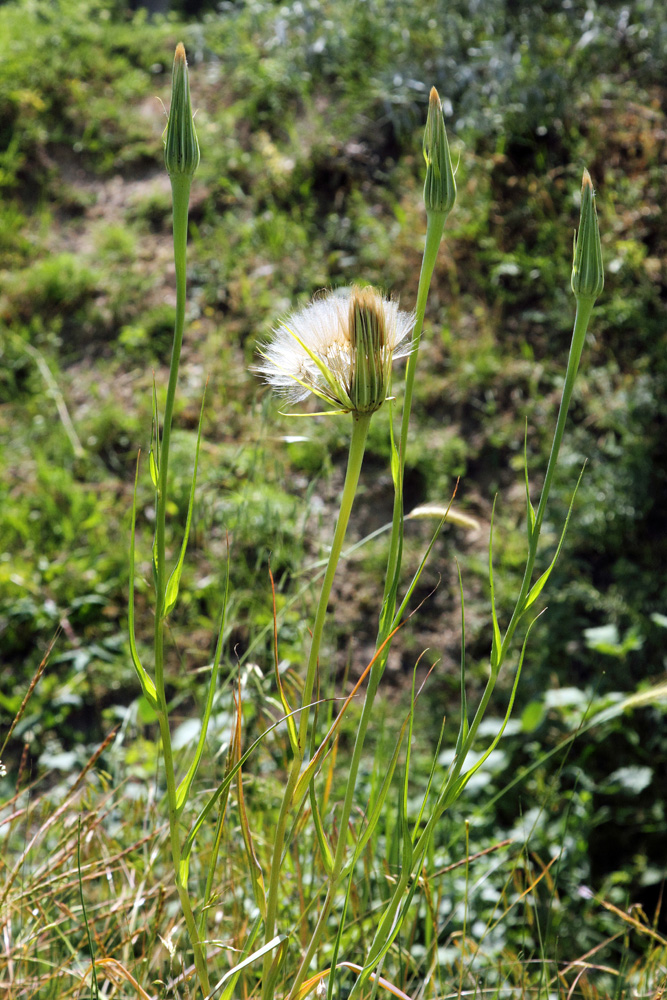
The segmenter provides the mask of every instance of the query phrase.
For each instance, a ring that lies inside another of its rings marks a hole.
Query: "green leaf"
[[[541,724],[545,716],[545,708],[543,703],[539,701],[533,701],[526,706],[521,715],[521,727],[523,732],[530,733],[536,730]]]
[[[482,766],[496,747],[502,737],[512,712],[530,633],[537,619],[538,615],[529,625],[525,636],[513,684],[507,709],[499,731],[477,762],[466,772],[458,778],[448,797],[448,805],[458,798],[470,779]]]
[[[177,599],[182,571],[184,563],[193,514],[197,476],[199,452],[200,448],[205,398],[205,390],[204,392],[201,405],[195,452],[193,473],[186,522],[179,558],[169,578],[165,593],[164,609],[163,613],[165,617],[169,614],[175,605]]]
[[[456,750],[457,756],[461,752],[463,745],[467,737],[469,729],[467,702],[467,696],[465,680],[466,669],[465,654],[465,605],[462,581],[462,577],[459,564],[457,559],[457,569],[459,582],[461,609],[461,647],[460,680],[461,701],[459,730],[456,743]]]
[[[131,516],[131,534],[129,558],[128,628],[129,640],[131,658],[144,695],[153,709],[157,709],[158,705],[157,692],[153,680],[149,677],[140,660],[136,644],[134,611],[135,569],[136,503],[136,499],[138,479],[140,453],[137,457]]]
[[[312,781],[309,788],[309,793],[311,805],[311,814],[320,851],[321,858],[327,877],[331,876],[333,870],[334,858],[328,840],[324,831],[316,795]]]
[[[233,982],[229,984],[228,988],[222,995],[221,1000],[225,1000],[230,994],[233,989],[234,983],[242,970],[273,950],[288,939],[288,935],[280,934],[275,936],[268,942],[227,971],[216,984],[211,995],[212,996],[227,983],[233,978]]]
[[[157,490],[159,478],[159,472],[155,456],[154,450],[151,448],[149,452],[149,467],[151,479],[154,486]]]
[[[582,468],[575,487],[563,528],[556,551],[552,560],[548,567],[532,587],[528,594],[523,608],[521,614],[522,614],[536,601],[547,582],[555,565],[561,550],[567,530],[572,512],[577,492],[583,475],[584,469]]]
[[[493,503],[491,518],[489,544],[489,577],[493,632],[491,656],[491,667],[494,672],[499,669],[502,644],[496,608],[495,599],[493,568],[493,526],[496,501],[496,496]]]
[[[527,447],[527,434],[528,424],[526,418],[524,436],[524,463],[525,485],[526,496],[527,518],[527,530],[529,545],[532,540],[536,517],[535,511],[530,498],[530,490],[528,474]]]
[[[228,548],[227,557],[227,566],[225,590],[218,632],[218,637],[208,686],[207,697],[197,746],[194,757],[186,773],[179,784],[176,791],[176,809],[179,814],[187,800],[190,789],[202,758],[207,736],[208,727],[212,711],[223,647],[226,613],[229,597],[230,564]]]

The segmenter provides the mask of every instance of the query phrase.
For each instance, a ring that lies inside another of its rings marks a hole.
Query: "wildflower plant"
[[[424,143],[426,239],[414,314],[373,288],[360,286],[324,294],[277,323],[271,339],[262,345],[255,371],[292,405],[313,394],[329,415],[351,418],[349,454],[339,511],[319,596],[297,705],[291,704],[278,669],[279,622],[275,625],[276,691],[284,715],[271,729],[283,735],[286,766],[276,823],[263,853],[257,851],[244,803],[242,773],[269,732],[243,752],[241,745],[242,697],[237,694],[235,730],[222,780],[191,818],[193,785],[205,750],[222,653],[226,592],[198,742],[179,779],[174,756],[165,681],[165,634],[168,616],[176,605],[194,504],[201,421],[198,434],[186,527],[177,558],[168,572],[165,538],[169,491],[169,448],[185,314],[187,221],[190,185],[200,157],[192,115],[185,53],[181,44],[175,54],[172,99],[165,139],[165,160],[172,184],[177,296],[176,324],[163,418],[154,403],[154,430],[149,465],[157,500],[153,565],[156,595],[153,670],[149,671],[140,660],[134,636],[133,579],[129,605],[131,654],[143,693],[158,716],[174,879],[193,958],[200,997],[232,999],[243,971],[260,968],[262,1000],[301,1000],[313,991],[333,999],[337,969],[351,969],[358,975],[349,995],[355,1000],[381,987],[406,997],[380,975],[386,957],[410,912],[438,822],[498,743],[510,717],[536,605],[561,549],[567,521],[551,564],[534,580],[540,535],[564,431],[570,399],[593,306],[604,284],[594,193],[588,172],[584,172],[579,233],[575,240],[572,288],[577,303],[572,343],[551,453],[536,511],[525,471],[527,552],[523,581],[504,634],[496,611],[491,528],[489,559],[492,636],[487,684],[474,711],[466,701],[465,617],[461,587],[461,705],[452,763],[444,770],[438,763],[440,744],[435,750],[429,783],[415,820],[408,811],[411,736],[414,722],[416,693],[389,759],[377,763],[381,775],[364,801],[365,823],[353,838],[347,834],[360,793],[360,770],[369,727],[392,640],[404,623],[407,608],[446,515],[445,511],[413,578],[403,581],[403,482],[412,399],[429,288],[447,217],[455,205],[456,187],[440,100],[435,89],[431,90]],[[374,655],[353,690],[331,716],[323,734],[317,716],[319,668],[329,602],[358,485],[370,420],[382,405],[391,405],[391,471],[394,488],[393,516]],[[247,863],[248,893],[254,906],[239,959],[215,981],[207,947],[207,927],[228,800],[235,788]],[[398,791],[398,869],[373,917],[373,929],[358,955],[341,954],[356,866],[389,808],[401,751],[406,755]],[[297,833],[309,824],[322,878],[298,932],[281,922],[283,898],[290,890],[286,872]],[[353,697],[365,687],[334,831],[323,818],[327,794],[321,787],[327,758]],[[515,673],[503,724],[479,753],[478,732],[500,674],[513,657]],[[217,818],[215,846],[205,864],[204,886],[193,899],[189,865],[202,827]],[[408,358],[402,407],[395,434],[392,365],[397,358]],[[515,630],[528,619],[523,645],[515,651]],[[134,515],[130,573],[134,573]]]

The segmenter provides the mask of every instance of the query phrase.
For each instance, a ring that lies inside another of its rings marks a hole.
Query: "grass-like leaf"
[[[198,742],[193,761],[176,789],[176,806],[178,813],[182,811],[188,796],[190,788],[199,767],[205,746],[208,729],[213,706],[222,653],[225,629],[226,613],[229,601],[230,567],[229,544],[227,550],[227,565],[225,589],[215,652],[208,685],[207,696]]]
[[[551,562],[548,567],[531,588],[527,596],[522,612],[522,614],[536,601],[547,582],[553,570],[561,550],[566,535],[576,496],[584,471],[585,465],[579,476],[572,496],[563,528],[560,537],[556,551]]]
[[[493,672],[497,672],[500,666],[501,660],[501,652],[502,644],[496,608],[493,568],[493,530],[496,500],[495,496],[494,498],[491,516],[489,540],[489,579],[493,632],[491,656],[491,667]]]
[[[187,547],[192,519],[194,506],[199,457],[206,390],[205,389],[202,398],[195,450],[193,473],[186,521],[179,558],[169,578],[166,588],[164,606],[164,617],[168,615],[176,604]]]
[[[134,609],[135,577],[135,548],[136,526],[136,499],[140,456],[140,452],[137,458],[131,515],[131,532],[129,556],[128,632],[129,636],[130,655],[143,692],[153,709],[157,709],[158,705],[157,694],[155,684],[146,671],[141,662],[136,645]]]

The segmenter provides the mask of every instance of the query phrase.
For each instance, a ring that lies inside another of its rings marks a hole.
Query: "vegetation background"
[[[210,660],[230,537],[232,569],[226,670],[254,694],[244,709],[249,734],[261,732],[270,716],[272,681],[270,561],[281,618],[281,658],[297,670],[313,609],[312,569],[327,544],[346,451],[347,427],[335,419],[287,420],[247,369],[276,318],[320,288],[367,280],[399,295],[404,309],[414,305],[424,231],[422,133],[430,85],[443,97],[460,192],[440,253],[428,309],[406,483],[408,506],[448,500],[460,476],[456,505],[479,525],[445,531],[420,594],[426,600],[392,651],[377,739],[400,723],[415,660],[438,661],[419,711],[424,762],[443,720],[458,707],[458,558],[464,574],[471,689],[482,680],[491,637],[485,565],[490,508],[497,493],[497,597],[507,612],[521,580],[523,428],[534,487],[545,466],[572,325],[571,246],[582,166],[588,166],[597,190],[607,283],[592,320],[552,507],[551,546],[555,546],[580,467],[587,463],[565,546],[529,647],[513,726],[442,836],[443,866],[465,854],[461,822],[470,819],[470,853],[512,840],[470,876],[451,874],[443,890],[459,933],[467,898],[468,932],[489,954],[547,952],[566,962],[607,940],[595,988],[613,993],[636,961],[651,966],[656,991],[666,962],[653,950],[667,926],[662,897],[667,859],[667,729],[664,686],[667,615],[667,321],[667,23],[659,0],[506,2],[502,0],[302,0],[180,5],[156,15],[115,0],[11,0],[0,12],[0,741],[55,636],[48,663],[2,756],[8,774],[0,783],[8,839],[12,804],[35,802],[42,819],[71,793],[73,777],[113,726],[122,726],[86,794],[103,794],[117,783],[140,812],[156,773],[156,732],[139,692],[127,650],[127,555],[136,452],[149,446],[152,378],[163,392],[174,314],[169,183],[160,158],[173,45],[186,43],[202,158],[191,207],[189,318],[174,448],[174,523],[184,521],[200,400],[207,379],[200,500],[170,655],[172,693],[182,712],[181,744],[192,738],[198,674]],[[385,549],[381,534],[351,556],[335,585],[330,658],[338,678],[358,675],[372,654]],[[352,528],[358,540],[391,521],[386,412],[375,419]],[[139,628],[150,642],[149,590],[152,494],[147,477],[140,487]],[[417,521],[409,527],[409,559],[417,559],[430,529]],[[228,737],[229,715],[220,710],[212,750]],[[497,906],[511,897],[522,899],[503,921],[492,923]],[[110,837],[122,845],[123,818],[116,803]],[[41,872],[37,853],[22,861],[22,877]],[[521,895],[555,857],[539,892]],[[0,859],[0,879],[25,847]],[[84,967],[88,943],[81,938],[74,952]]]

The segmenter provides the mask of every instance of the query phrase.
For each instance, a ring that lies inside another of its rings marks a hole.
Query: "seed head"
[[[405,342],[414,325],[414,316],[399,310],[396,302],[385,298],[374,288],[353,288],[326,293],[280,322],[273,332],[273,339],[260,350],[264,361],[254,368],[272,387],[286,396],[291,403],[306,399],[310,392],[337,408],[334,412],[372,413],[380,407],[388,395],[393,359],[408,355],[410,347]]]
[[[432,87],[430,94],[427,120],[424,137],[423,150],[427,168],[424,191],[424,200],[427,213],[434,212],[448,214],[454,205],[456,196],[456,187],[440,99],[436,88]]]
[[[198,166],[200,156],[199,147],[192,114],[187,65],[183,43],[178,43],[175,53],[172,77],[172,94],[167,127],[165,131],[165,165],[170,176],[193,176]]]
[[[604,285],[604,275],[599,228],[595,204],[595,195],[588,170],[584,169],[582,183],[580,220],[579,233],[574,232],[573,265],[571,283],[572,291],[577,299],[587,299],[594,302],[601,293]]]

